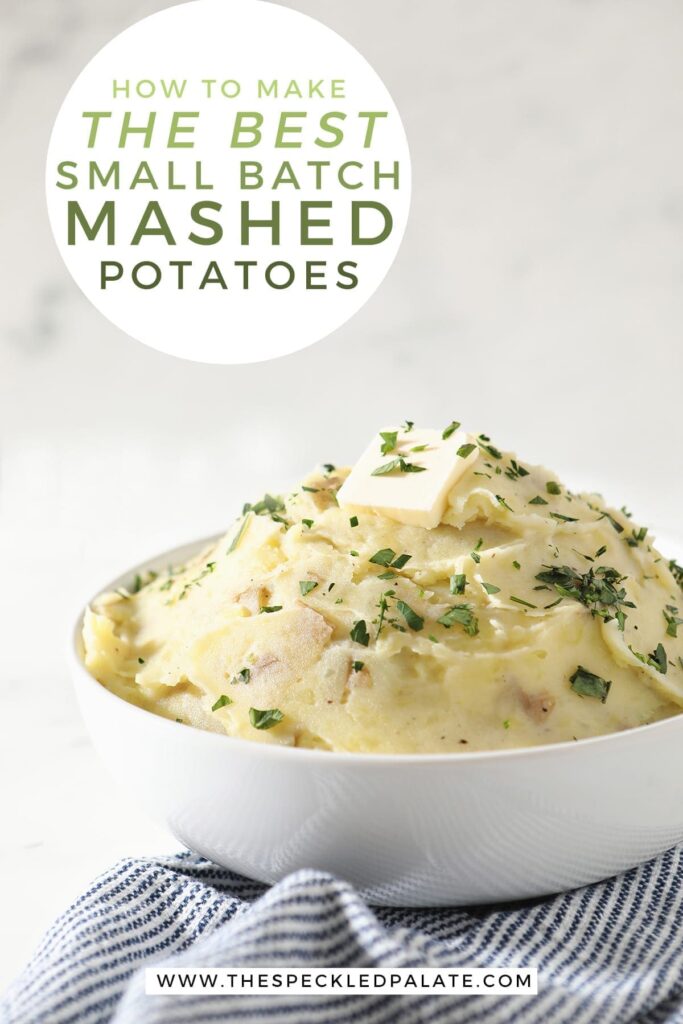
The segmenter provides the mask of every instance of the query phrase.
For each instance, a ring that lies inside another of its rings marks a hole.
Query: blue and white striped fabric
[[[286,1024],[417,1024],[459,1022],[470,1024],[593,1024],[597,1022],[683,1022],[683,851],[678,848],[618,878],[545,900],[496,908],[407,910],[367,907],[350,885],[313,869],[298,871],[270,889],[224,870],[191,853],[150,861],[126,860],[100,878],[50,929],[29,965],[6,994],[0,1008],[0,1020],[13,1024],[66,1024],[70,1022],[129,1024],[191,1024],[271,1021]],[[346,966],[414,967],[539,966],[538,996],[349,995],[329,996],[145,996],[144,967],[154,964],[167,967]]]

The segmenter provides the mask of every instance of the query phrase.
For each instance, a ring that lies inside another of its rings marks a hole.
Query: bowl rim
[[[82,630],[85,613],[97,596],[121,586],[125,580],[156,565],[168,564],[176,557],[187,558],[220,539],[225,534],[220,533],[180,545],[142,561],[97,590],[78,611],[67,650],[67,659],[74,678],[96,689],[101,700],[116,702],[120,711],[142,716],[153,727],[190,730],[206,738],[200,742],[235,745],[246,754],[314,761],[327,764],[366,765],[386,766],[391,764],[430,765],[442,764],[452,766],[457,763],[497,762],[501,760],[521,760],[555,755],[562,757],[571,756],[587,747],[600,749],[606,744],[627,743],[642,736],[683,729],[683,710],[667,718],[611,733],[575,740],[511,748],[503,750],[455,751],[440,753],[402,753],[398,754],[326,750],[315,748],[299,748],[277,743],[261,743],[238,737],[211,732],[188,723],[181,723],[135,705],[110,691],[88,671],[82,658]]]

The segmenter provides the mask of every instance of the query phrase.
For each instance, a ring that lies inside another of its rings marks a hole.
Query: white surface
[[[97,48],[127,24],[162,5],[151,0],[13,0],[2,5],[0,39],[3,79],[2,138],[13,142],[0,193],[3,247],[0,353],[0,763],[2,910],[0,965],[3,980],[19,968],[50,919],[99,871],[123,854],[156,852],[174,845],[121,798],[91,749],[75,709],[63,654],[71,608],[102,581],[151,552],[222,529],[244,500],[284,485],[316,461],[353,459],[379,424],[405,418],[436,426],[456,418],[532,460],[544,461],[577,484],[599,486],[616,505],[626,502],[655,531],[677,532],[683,495],[680,415],[683,194],[681,133],[683,10],[674,0],[578,3],[373,0],[296,4],[350,38],[378,70],[396,100],[410,140],[414,175],[412,215],[399,259],[377,294],[352,323],[308,351],[263,366],[216,369],[175,361],[122,336],[88,305],[71,281],[52,244],[43,198],[43,163],[51,122],[72,79]]]
[[[76,633],[70,665],[84,718],[97,748],[111,772],[131,793],[131,803],[140,801],[188,847],[237,872],[270,884],[303,867],[313,867],[350,881],[368,902],[400,906],[462,905],[532,898],[594,882],[629,868],[683,840],[683,716],[614,735],[532,749],[437,755],[362,755],[290,748],[222,736],[154,716],[113,696],[91,677],[80,660],[80,635]],[[205,546],[204,540],[131,568],[104,587],[113,591],[146,567],[161,571],[169,564],[183,564]]]

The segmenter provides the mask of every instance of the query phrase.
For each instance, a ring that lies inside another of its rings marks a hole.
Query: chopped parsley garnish
[[[667,635],[677,639],[677,627],[683,623],[683,619],[678,616],[678,608],[671,605],[667,605],[663,612],[667,625]]]
[[[425,471],[427,467],[418,466],[413,463],[411,463],[402,456],[400,456],[374,469],[370,475],[377,476],[388,475],[397,471],[403,473],[416,473]]]
[[[392,570],[388,570],[388,571],[378,574],[377,578],[384,581],[396,579],[398,574]]]
[[[488,594],[491,595],[499,593],[501,588],[489,583],[483,582],[482,580],[482,585]]]
[[[158,577],[158,573],[152,570],[148,570],[143,577],[140,573],[136,573],[132,582],[128,588],[127,588],[130,594],[136,594],[145,586],[152,582]]]
[[[507,510],[511,512],[514,511],[503,497],[499,495],[495,495],[496,499],[499,505],[500,505]]]
[[[608,512],[594,505],[589,502],[589,507],[594,511],[599,513],[599,519],[607,518],[616,532],[621,534],[624,530],[624,527]]]
[[[533,505],[547,505],[548,503],[544,498],[539,495],[529,501],[528,504]]]
[[[391,563],[393,568],[399,570],[403,568],[412,557],[410,554],[402,553]]]
[[[310,530],[314,524],[314,520],[306,518],[305,518],[301,520],[303,525],[308,529]]]
[[[396,556],[396,552],[390,548],[378,550],[369,560],[372,563],[388,567]]]
[[[683,567],[677,563],[675,559],[670,559],[668,566],[669,570],[680,587],[683,589]]]
[[[323,464],[323,468],[326,474],[330,474],[330,473],[334,472],[336,467],[332,464],[326,463],[328,464]]]
[[[265,614],[269,614],[277,612],[281,610],[283,606],[266,606],[268,605],[259,607],[259,614],[263,613]]]
[[[605,703],[612,684],[611,681],[602,678],[579,665],[569,681],[572,689],[579,695],[597,698],[603,703]]]
[[[556,482],[551,480],[546,482],[546,492],[552,495],[561,495],[561,489],[560,485]]]
[[[349,522],[351,527],[354,528],[358,526],[359,522],[358,517],[354,515],[354,516],[350,517]]]
[[[237,685],[240,683],[248,684],[250,680],[251,673],[249,668],[245,667],[240,670],[230,681],[230,685]]]
[[[534,604],[513,595],[511,595],[510,598],[511,601],[531,609],[536,609],[537,605]]]
[[[461,426],[460,422],[453,421],[442,431],[442,439],[446,440],[454,434]]]
[[[512,459],[509,467],[506,467],[505,474],[510,480],[515,480],[529,475],[529,470],[516,462],[516,460]]]
[[[246,529],[249,520],[247,515],[245,514],[240,525],[227,550],[227,554],[231,553],[236,549],[242,538]]]
[[[420,452],[425,450],[429,447],[428,446],[427,444],[422,444],[411,447],[410,450],[412,452]]]
[[[378,639],[381,633],[384,623],[386,614],[388,610],[388,598],[395,596],[395,590],[388,590],[382,594],[377,604],[379,611],[379,615],[376,620],[377,626],[376,639]]]
[[[411,432],[414,426],[414,422],[412,421],[406,420],[404,424],[402,426],[405,432],[407,433]]]
[[[555,519],[562,522],[576,522],[579,520],[574,517],[570,517],[557,512],[552,511],[548,514]]]
[[[595,553],[594,558],[597,559],[599,558],[606,553],[607,549],[606,545],[602,545]]]
[[[186,583],[178,597],[178,601],[186,598],[189,591],[193,586],[201,586],[201,581],[207,576],[215,571],[216,563],[215,561],[207,563],[202,571],[193,579]]]
[[[381,446],[381,455],[385,455],[393,451],[396,447],[398,435],[398,431],[389,431],[385,432],[379,432],[383,442]]]
[[[350,632],[350,638],[355,642],[367,647],[370,639],[365,620],[362,619],[355,622]]]
[[[498,460],[502,459],[502,453],[492,445],[488,443],[491,440],[487,436],[482,434],[478,438],[479,447],[492,458]]]
[[[278,708],[261,710],[252,707],[249,710],[249,717],[251,725],[255,728],[261,730],[269,729],[276,725],[283,720],[284,716],[282,712]]]
[[[480,564],[480,557],[479,552],[483,544],[483,538],[479,538],[479,539],[474,549],[470,552],[470,556],[475,563]]]
[[[354,672],[360,672],[364,667],[364,662],[360,661],[352,661],[352,668]]]
[[[641,662],[655,669],[661,674],[665,675],[667,673],[668,663],[666,652],[661,642],[652,653],[648,655],[643,654],[635,650],[629,645],[632,654]]]
[[[502,724],[504,729],[507,730],[510,728],[511,723],[510,719],[505,719]]]
[[[455,574],[450,577],[450,593],[454,595],[462,595],[464,592],[467,585],[467,579],[466,574]]]
[[[513,566],[516,570],[520,570],[521,569],[521,565],[520,564],[517,560],[513,560],[512,564]]]
[[[229,696],[222,694],[216,701],[212,706],[211,710],[214,712],[225,706],[232,704],[233,700]]]
[[[319,488],[312,487],[304,485],[302,485],[302,491],[309,493],[319,493]]]
[[[613,516],[604,511],[602,517],[608,519],[616,532],[620,533],[624,532],[624,528]]]
[[[286,511],[286,507],[284,502],[281,497],[274,497],[269,494],[265,494],[264,498],[252,505],[248,503],[243,506],[243,515],[246,515],[250,511],[257,515],[269,515],[272,519],[278,513]],[[283,522],[280,516],[276,521]]]
[[[140,665],[144,665],[146,660],[141,657],[138,657],[138,662]]]
[[[465,443],[459,447],[457,451],[457,455],[462,458],[467,458],[475,450],[477,446],[472,443]]]
[[[408,604],[401,600],[397,600],[396,605],[397,609],[404,618],[408,626],[415,631],[419,631],[423,629],[424,625],[424,619],[415,612]]]
[[[649,530],[645,527],[641,527],[636,530],[632,530],[632,536],[626,540],[627,544],[631,547],[637,547],[646,537]]]
[[[302,596],[305,596],[318,587],[318,582],[310,580],[300,581],[299,586],[300,592]]]
[[[397,458],[387,463],[380,466],[373,470],[371,475],[375,476],[386,475],[393,472],[399,468],[399,459]]]
[[[410,554],[403,553],[397,556],[395,551],[390,548],[378,550],[369,560],[371,563],[398,570],[402,569],[412,557]],[[386,578],[385,573],[379,578]]]
[[[437,622],[447,628],[451,628],[456,623],[462,625],[466,633],[471,636],[475,636],[479,631],[478,619],[467,604],[453,606],[438,619]]]
[[[626,600],[627,595],[625,589],[619,585],[626,579],[616,569],[604,566],[592,567],[584,574],[566,565],[560,566],[546,566],[536,577],[540,582],[551,584],[559,595],[577,600],[590,610],[592,615],[600,617],[606,622],[616,618],[621,631],[623,631],[626,615],[623,609],[636,607],[633,603]]]
[[[359,557],[359,552],[356,550],[350,550],[349,555],[355,557]]]

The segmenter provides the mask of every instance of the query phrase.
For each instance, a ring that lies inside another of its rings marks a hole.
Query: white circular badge
[[[404,129],[387,89],[367,61],[341,37],[311,17],[261,0],[197,0],[161,11],[132,26],[106,45],[79,75],[60,109],[49,145],[46,178],[49,217],[61,255],[81,290],[110,321],[145,344],[178,357],[213,363],[252,363],[294,352],[322,338],[348,320],[377,289],[396,255],[406,224],[410,198],[410,161]]]

